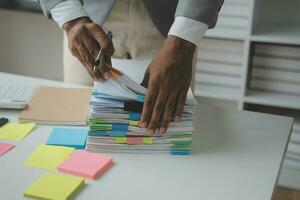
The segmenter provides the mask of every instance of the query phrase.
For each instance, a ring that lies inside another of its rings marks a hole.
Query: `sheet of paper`
[[[6,153],[10,150],[16,146],[13,144],[4,143],[0,142],[0,156],[4,155]]]
[[[30,101],[26,109],[21,112],[19,116],[19,120],[25,122],[36,122],[37,124],[66,125],[86,125],[86,120],[87,114],[89,110],[88,106],[92,90],[92,88],[65,88],[59,87],[39,86]]]
[[[49,145],[40,145],[28,158],[23,164],[26,166],[40,168],[48,170],[56,170],[58,165],[60,164],[66,159],[73,153],[75,149],[70,147],[55,146]]]
[[[23,139],[25,137],[34,129],[35,125],[35,123],[9,123],[0,128],[0,139],[8,140],[19,141]]]
[[[86,140],[88,135],[88,129],[84,129],[64,128],[54,128],[47,142],[48,145],[53,145],[64,146],[73,147],[77,149],[84,149],[85,147]]]
[[[99,175],[104,173],[112,164],[112,159],[111,157],[100,154],[91,153],[86,151],[77,151],[74,153],[67,159],[64,162],[58,166],[58,170],[67,173],[78,176],[80,176],[92,179],[96,179]]]
[[[60,174],[53,174],[47,173],[41,176],[26,189],[23,195],[30,198],[41,199],[51,199],[60,200],[71,199],[74,195],[84,184],[84,180],[83,178],[66,175]]]

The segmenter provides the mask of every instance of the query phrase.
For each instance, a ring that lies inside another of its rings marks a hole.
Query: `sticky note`
[[[35,123],[7,123],[7,124],[1,127],[0,130],[0,139],[11,140],[17,141],[21,140],[25,137],[32,131],[35,126]]]
[[[129,115],[130,120],[140,120],[141,116],[141,113],[130,113],[130,117]]]
[[[40,168],[48,170],[56,170],[58,165],[60,164],[66,159],[74,152],[74,148],[68,147],[57,146],[45,145],[40,145],[29,157],[23,164],[26,166]]]
[[[139,125],[139,121],[136,121],[130,120],[129,123],[130,126],[138,126]]]
[[[111,130],[114,131],[124,131],[122,132],[127,131],[128,131],[128,125],[124,124],[112,124],[112,126]]]
[[[4,155],[6,153],[10,150],[16,146],[13,144],[4,143],[0,142],[0,156]]]
[[[143,144],[143,137],[127,137],[127,144],[135,145],[136,144]]]
[[[42,199],[61,200],[71,199],[75,194],[84,184],[84,179],[80,177],[76,177],[68,175],[60,174],[53,174],[47,173],[41,176],[35,181],[24,191],[23,195],[26,197],[38,199]]]
[[[82,151],[77,151],[74,153],[67,159],[64,162],[58,166],[58,170],[62,172],[68,173],[73,175],[85,177],[86,178],[95,179],[100,175],[104,173],[112,164],[112,158],[101,154],[96,154],[81,150]]]
[[[143,137],[143,144],[153,144],[153,138],[151,137]]]
[[[84,149],[85,147],[86,140],[88,135],[88,129],[82,129],[58,128],[54,128],[47,142],[48,145],[53,145],[64,146],[73,147],[77,149]]]
[[[107,131],[108,135],[112,137],[122,137],[126,136],[126,132],[118,131]]]
[[[126,144],[127,142],[127,138],[125,137],[115,137],[114,140],[115,143],[118,144]]]

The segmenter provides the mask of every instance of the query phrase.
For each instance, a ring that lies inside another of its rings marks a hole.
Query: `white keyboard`
[[[25,108],[32,96],[35,89],[36,88],[28,86],[12,85],[0,85],[0,108],[22,109]]]

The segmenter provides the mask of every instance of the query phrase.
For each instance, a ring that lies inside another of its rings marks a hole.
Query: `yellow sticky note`
[[[153,137],[143,137],[143,144],[153,144]]]
[[[45,145],[40,145],[29,157],[23,164],[26,166],[40,168],[48,170],[56,170],[58,165],[60,164],[66,159],[73,153],[75,149],[70,147],[57,146]]]
[[[9,123],[0,128],[0,139],[11,140],[17,141],[21,140],[25,137],[32,131],[35,126],[35,123]]]
[[[129,125],[134,126],[138,126],[139,125],[139,121],[135,121],[131,120],[129,121]]]
[[[127,138],[125,137],[115,137],[114,140],[115,143],[120,144],[126,144],[127,142]]]
[[[47,173],[41,176],[26,189],[23,195],[30,198],[40,199],[44,199],[61,200],[70,199],[84,184],[84,179],[82,178],[68,175],[60,174],[51,174]]]

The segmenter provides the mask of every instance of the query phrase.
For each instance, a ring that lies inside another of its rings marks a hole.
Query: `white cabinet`
[[[202,97],[206,97],[220,100],[236,102],[239,109],[244,109],[283,115],[291,116],[295,118],[295,123],[279,180],[279,185],[296,189],[300,189],[300,14],[299,10],[300,6],[300,0],[291,0],[287,1],[277,0],[225,0],[224,5],[219,14],[219,19],[215,29],[207,31],[207,32],[198,49],[196,69],[194,75],[194,92],[196,96]]]

